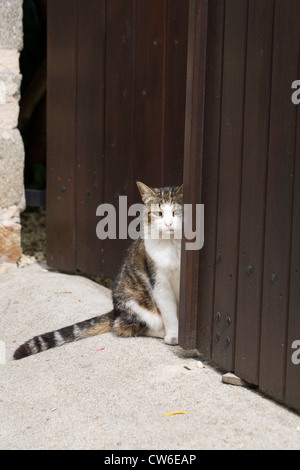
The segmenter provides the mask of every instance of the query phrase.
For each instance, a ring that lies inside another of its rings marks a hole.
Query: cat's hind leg
[[[163,319],[158,310],[152,311],[142,306],[134,300],[126,301],[122,306],[122,311],[119,311],[119,316],[114,320],[113,331],[119,336],[150,336],[164,338],[165,334]]]

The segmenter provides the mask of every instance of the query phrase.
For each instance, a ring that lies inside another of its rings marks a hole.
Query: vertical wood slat
[[[75,195],[76,149],[76,103],[77,81],[77,2],[73,0],[67,0],[63,2],[56,0],[48,2],[48,47],[47,58],[48,62],[47,117],[47,262],[50,267],[65,271],[75,271],[75,232],[74,217],[76,213]]]
[[[78,50],[77,87],[77,153],[76,172],[77,176],[76,185],[76,270],[98,277],[101,273],[101,250],[103,243],[96,237],[96,209],[104,198],[103,176],[104,172],[104,153],[105,131],[104,127],[105,93],[105,67],[106,45],[105,41],[106,31],[106,0],[89,0],[88,9],[84,0],[78,0],[78,33],[77,46]],[[97,54],[94,53],[97,47]]]
[[[144,182],[150,186],[159,187],[163,185],[162,164],[164,156],[164,143],[165,95],[164,90],[165,80],[166,16],[166,0],[143,0],[137,1],[136,16],[135,67],[135,131],[134,136],[135,146],[134,177]]]
[[[182,0],[167,0],[166,7],[166,32],[165,65],[166,69],[165,76],[165,92],[164,153],[162,173],[164,186],[181,185],[183,181],[183,164],[184,142],[185,111],[186,89],[187,44],[188,24],[188,11],[187,2]]]
[[[106,147],[105,151],[106,159],[105,169],[106,173],[105,182],[105,202],[114,203],[116,194],[127,195],[132,201],[132,165],[134,149],[133,139],[134,125],[134,78],[135,44],[135,20],[136,0],[125,0],[121,2],[117,0],[113,0],[107,3],[107,40],[106,81],[107,85],[106,94]],[[115,172],[117,167],[119,171]]]
[[[232,0],[226,0],[224,44],[223,88],[222,105],[219,185],[217,241],[217,258],[214,309],[214,332],[212,356],[214,362],[227,370],[233,370],[234,360],[235,324],[238,268],[238,256],[240,209],[241,176],[243,145],[243,125],[245,68],[247,32],[248,1]]]
[[[300,17],[300,3],[296,0],[291,0],[287,9],[285,1],[277,0],[276,4],[274,34],[272,92],[272,100],[270,122],[270,137],[265,242],[263,310],[262,323],[261,356],[259,386],[265,392],[278,399],[283,399],[285,379],[287,338],[287,327],[289,292],[290,254],[293,190],[294,154],[296,119],[296,107],[291,104],[291,84],[298,74],[299,42],[299,22],[294,20]]]
[[[235,363],[235,373],[251,383],[258,385],[259,366],[261,314],[263,259],[264,230],[265,220],[266,176],[268,160],[268,146],[272,57],[273,35],[274,0],[267,0],[263,2],[257,0],[249,2],[249,12],[248,29],[245,108],[243,165],[239,265],[237,315]]]
[[[184,160],[184,203],[193,205],[201,203],[201,179],[203,148],[205,84],[206,45],[207,31],[207,0],[189,0],[189,27],[188,50],[187,86],[186,109],[185,151]],[[192,349],[196,347],[197,329],[197,301],[199,293],[199,284],[198,280],[200,251],[186,251],[185,246],[186,241],[183,236],[182,245],[180,302],[179,333],[179,344],[186,349]],[[186,224],[192,221],[185,220]]]
[[[114,205],[118,216],[119,212],[119,196],[128,196],[128,206],[133,203],[136,188],[133,175],[134,147],[134,113],[135,107],[134,96],[135,46],[135,32],[136,0],[110,0],[107,4],[107,37],[106,60],[106,84],[105,125],[105,192],[104,201]],[[121,261],[123,253],[130,240],[113,240],[105,239],[103,246],[103,264],[102,271],[104,275],[113,278]]]
[[[291,356],[299,350],[299,343],[297,343],[297,350],[291,347],[295,341],[300,341],[300,277],[300,251],[299,247],[300,233],[300,123],[299,106],[297,112],[297,118],[295,158],[294,183],[293,212],[292,233],[291,256],[290,278],[289,301],[289,317],[287,343],[287,350],[286,363],[287,361],[286,374],[285,393],[284,400],[287,405],[296,409],[300,412],[300,397],[299,393],[300,381],[300,365],[298,362],[300,358],[300,353],[297,353],[295,359]]]
[[[202,194],[201,199],[205,209],[204,234],[204,246],[200,253],[198,309],[197,332],[197,348],[206,358],[211,359],[212,328],[213,322],[213,307],[216,258],[216,238],[217,216],[218,186],[219,160],[221,106],[222,92],[223,44],[225,3],[218,0],[209,0],[208,5],[207,48],[205,97],[204,145],[202,172]]]

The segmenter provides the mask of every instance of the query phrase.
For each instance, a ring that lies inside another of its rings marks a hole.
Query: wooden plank
[[[106,80],[106,180],[105,194],[107,202],[114,202],[116,194],[127,195],[131,202],[133,193],[132,182],[132,165],[134,154],[133,136],[134,130],[134,77],[135,55],[135,20],[136,0],[126,0],[122,2],[113,0],[107,4],[107,47]],[[120,171],[116,172],[116,163]]]
[[[167,0],[166,19],[166,56],[165,61],[166,65],[165,78],[165,118],[163,172],[163,186],[181,185],[183,181],[184,130],[185,122],[186,80],[187,54],[188,20],[188,2],[185,0]]]
[[[288,9],[284,0],[277,0],[275,16],[273,61],[272,100],[270,123],[270,138],[269,153],[265,243],[263,308],[262,323],[261,355],[259,385],[262,390],[277,399],[282,400],[284,395],[284,389],[286,361],[288,308],[289,290],[292,209],[293,203],[293,174],[296,119],[296,108],[291,102],[291,84],[298,75],[299,43],[299,27],[300,5],[299,0],[290,0]]]
[[[300,382],[300,317],[300,251],[299,247],[300,233],[300,124],[299,105],[297,111],[297,122],[295,154],[294,186],[293,209],[292,241],[291,256],[290,280],[289,303],[289,320],[288,327],[287,354],[286,385],[284,401],[287,405],[297,409],[300,413],[300,396],[299,392]]]
[[[106,4],[105,0],[90,0],[88,9],[84,0],[78,0],[78,74],[77,107],[77,176],[76,199],[76,269],[83,273],[94,276],[101,276],[101,256],[103,243],[96,237],[96,210],[99,204],[103,202],[104,194],[104,140],[105,78],[105,58],[106,54],[105,31]]]
[[[185,134],[184,173],[184,204],[192,204],[195,210],[195,204],[201,203],[201,179],[203,148],[204,110],[205,88],[206,44],[207,32],[207,0],[189,0],[189,27],[188,50],[187,83],[186,117]],[[197,318],[199,287],[198,277],[199,269],[199,251],[185,249],[186,241],[183,237],[181,268],[180,308],[179,327],[179,344],[186,349],[192,349],[196,347],[197,325]]]
[[[271,78],[273,37],[274,0],[254,0],[249,3],[249,9],[247,51],[244,139],[241,214],[239,264],[237,314],[236,333],[235,368],[236,374],[251,383],[258,385],[260,342],[261,312],[264,238],[266,187],[266,177],[268,158],[268,147]]]
[[[221,138],[220,149],[219,193],[218,210],[217,247],[217,259],[214,310],[214,332],[212,358],[215,363],[228,371],[233,371],[234,362],[235,323],[236,311],[239,241],[240,208],[241,176],[243,145],[243,134],[245,71],[248,9],[248,1],[227,0],[225,16],[224,59],[222,93]]]
[[[110,0],[107,4],[107,42],[106,65],[106,96],[105,113],[106,117],[105,130],[105,202],[114,205],[119,216],[119,196],[128,196],[128,206],[133,203],[136,188],[133,173],[134,149],[134,79],[135,57],[135,30],[136,0]],[[104,240],[103,263],[102,270],[106,277],[114,277],[123,256],[124,251],[131,240],[108,240]],[[117,223],[117,233],[119,226]]]
[[[75,232],[74,227],[75,201],[75,192],[76,182],[75,178],[76,138],[76,101],[77,79],[77,56],[76,52],[77,32],[77,2],[73,0],[67,0],[63,2],[56,0],[48,2],[48,50],[47,55],[48,63],[47,116],[47,262],[50,267],[65,271],[75,271]]]
[[[216,259],[216,239],[217,217],[219,159],[221,106],[222,92],[223,46],[225,2],[217,0],[209,0],[208,5],[207,50],[205,98],[204,143],[202,175],[202,202],[205,208],[204,246],[200,253],[198,310],[197,331],[197,348],[207,359],[211,359],[211,351],[214,299],[214,294]]]
[[[163,167],[165,131],[164,127],[165,113],[165,95],[164,90],[166,67],[165,59],[166,41],[166,0],[143,0],[137,2],[136,17],[135,60],[135,133],[134,137],[135,145],[134,178],[142,181],[150,186],[159,187],[163,185]]]

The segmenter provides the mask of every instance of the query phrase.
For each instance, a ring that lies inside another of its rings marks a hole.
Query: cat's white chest
[[[168,284],[173,291],[178,302],[179,297],[180,275],[181,247],[181,240],[145,240],[146,250],[154,262],[156,267],[157,277],[167,290]]]
[[[181,240],[151,240],[147,239],[149,240],[145,240],[145,244],[147,252],[155,263],[157,269],[170,270],[175,270],[180,269],[181,251]]]

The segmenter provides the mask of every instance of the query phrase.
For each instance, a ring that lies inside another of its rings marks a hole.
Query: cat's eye
[[[176,216],[181,216],[182,214],[182,209],[180,208],[176,209],[173,211],[173,217]]]
[[[153,211],[152,214],[155,218],[156,217],[161,218],[163,214],[162,215],[162,211]]]

